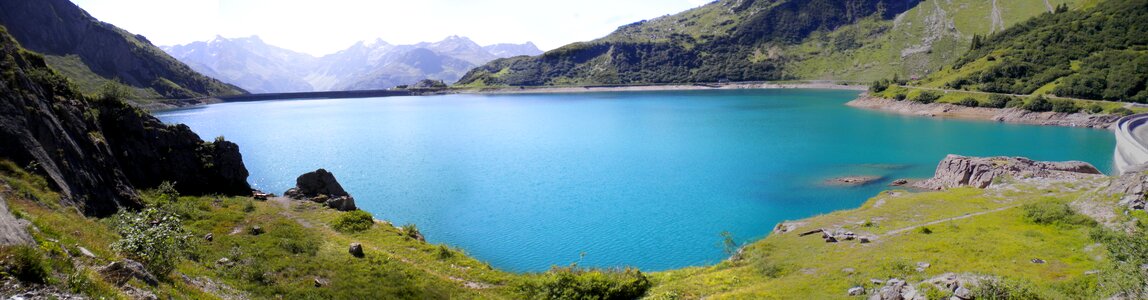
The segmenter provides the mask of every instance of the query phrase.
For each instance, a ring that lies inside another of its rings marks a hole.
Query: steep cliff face
[[[949,155],[940,162],[933,177],[913,185],[925,189],[939,190],[949,188],[963,186],[970,186],[978,188],[985,188],[993,184],[994,180],[1006,176],[1014,178],[1041,178],[1063,180],[1071,180],[1087,178],[1102,177],[1102,173],[1093,166],[1087,163],[1078,161],[1056,162],[1035,161],[1022,157],[969,157],[957,155]]]
[[[7,27],[11,35],[27,49],[55,57],[76,56],[82,66],[59,64],[56,68],[73,68],[77,72],[90,72],[107,80],[118,80],[129,86],[154,92],[156,96],[170,98],[188,98],[206,96],[242,94],[243,90],[197,73],[153,45],[144,36],[134,35],[113,25],[96,20],[69,0],[0,0],[0,25]],[[99,86],[98,83],[77,82],[82,86]]]
[[[48,67],[41,55],[23,50],[4,28],[0,26],[0,156],[45,176],[60,193],[64,204],[75,206],[86,214],[100,216],[111,214],[122,208],[140,206],[135,188],[151,188],[164,181],[175,181],[179,190],[187,194],[221,193],[233,194],[249,192],[246,171],[236,145],[225,141],[205,143],[186,126],[170,126],[116,99],[88,99],[72,88],[66,79]]]

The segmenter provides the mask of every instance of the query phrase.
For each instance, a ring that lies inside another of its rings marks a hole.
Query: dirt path
[[[1054,8],[1050,2],[1049,0],[1044,0],[1044,3],[1048,12],[1054,12]]]
[[[916,229],[920,227],[925,226],[934,225],[946,222],[968,218],[1002,211],[1020,206],[1021,205],[1013,205],[990,210],[967,214],[960,216],[948,218],[902,228],[890,231],[885,233],[884,236],[888,237],[893,236],[898,234]]]
[[[991,19],[992,22],[990,28],[990,32],[997,32],[998,28],[1002,31],[1006,28],[1002,17],[1001,12],[997,3],[997,0],[993,0],[992,4]],[[1045,0],[1046,5],[1049,3]]]

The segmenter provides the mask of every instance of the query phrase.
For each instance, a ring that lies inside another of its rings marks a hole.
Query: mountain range
[[[257,93],[382,89],[413,83],[422,79],[435,79],[454,82],[472,68],[498,58],[528,55],[537,55],[543,53],[533,43],[517,44],[497,44],[483,47],[465,37],[453,36],[437,42],[426,42],[410,45],[393,45],[379,39],[368,42],[359,42],[344,50],[320,57],[316,57],[267,44],[257,36],[242,38],[217,37],[210,41],[163,47],[162,49],[199,72]]]

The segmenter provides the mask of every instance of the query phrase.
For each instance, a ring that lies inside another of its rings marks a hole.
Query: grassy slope
[[[813,38],[800,45],[789,50],[789,54],[800,57],[800,62],[791,65],[792,71],[798,78],[855,81],[869,81],[887,77],[891,74],[901,74],[902,78],[917,76],[921,77],[954,62],[967,50],[973,34],[986,35],[993,32],[993,1],[979,0],[956,0],[952,1],[925,1],[896,19],[888,21],[876,21],[870,20],[839,29],[820,38]],[[1003,26],[1008,27],[1047,11],[1043,0],[1030,0],[1008,1],[996,1],[1001,21],[996,30]],[[842,51],[833,51],[830,43],[834,37],[853,33],[863,37],[860,48]],[[1052,5],[1066,4],[1075,7],[1087,1],[1075,0],[1049,0]]]
[[[884,192],[858,208],[800,220],[800,228],[748,244],[739,258],[706,267],[694,267],[651,274],[655,286],[646,294],[649,299],[744,298],[839,298],[852,286],[876,287],[869,279],[903,278],[915,283],[947,272],[995,276],[1014,281],[1047,298],[1095,297],[1097,276],[1084,274],[1090,270],[1108,270],[1108,252],[1089,237],[1093,225],[1059,225],[1037,224],[1024,217],[1026,203],[1064,203],[1093,196],[1092,188],[1109,180],[1104,178],[1084,182],[1055,184],[1013,183],[1006,187],[983,190],[964,188],[929,193]],[[365,232],[352,234],[336,232],[328,225],[342,213],[304,202],[258,201],[247,198],[182,197],[178,203],[164,208],[181,214],[197,245],[190,256],[157,288],[133,280],[130,284],[165,297],[196,298],[235,295],[258,298],[349,298],[364,297],[417,298],[515,298],[514,286],[536,275],[504,273],[453,249],[445,256],[442,248],[405,237],[401,230],[382,222]],[[121,292],[99,279],[92,268],[119,258],[108,245],[119,238],[106,220],[86,218],[51,203],[55,198],[41,179],[8,166],[3,174],[2,192],[17,216],[31,220],[40,231],[34,234],[57,276],[54,284],[88,294],[123,297]],[[838,228],[877,238],[870,245],[854,241],[826,244],[816,235],[798,238],[797,233],[817,228]],[[362,242],[368,256],[355,259],[346,253],[349,242]],[[91,259],[77,255],[77,245],[92,250],[99,258]],[[263,235],[250,235],[246,230],[257,225],[267,230]],[[945,293],[918,283],[918,289],[938,295]],[[932,264],[922,272],[914,270],[918,261]],[[225,257],[236,264],[229,267],[216,262]],[[198,238],[209,232],[215,237],[211,243]],[[225,286],[221,289],[205,288],[207,281]],[[920,233],[921,224],[933,231],[929,234]],[[950,221],[930,222],[969,215],[973,216]],[[1046,260],[1045,264],[1032,264],[1034,257]],[[1104,203],[1116,200],[1110,197],[1098,197]],[[316,279],[324,283],[322,287],[313,286]]]
[[[963,188],[942,192],[909,194],[898,191],[886,192],[866,202],[861,208],[836,212],[803,220],[801,228],[787,233],[775,234],[746,246],[741,259],[724,262],[715,266],[665,272],[655,277],[658,284],[649,295],[655,299],[692,298],[818,299],[845,298],[847,289],[854,286],[875,287],[869,280],[896,278],[917,282],[949,272],[993,275],[1030,283],[1039,294],[1048,298],[1095,297],[1090,294],[1075,294],[1075,287],[1094,285],[1096,277],[1084,275],[1085,271],[1102,269],[1106,258],[1105,247],[1090,247],[1089,226],[1061,226],[1036,224],[1025,219],[1022,204],[1041,202],[1067,203],[1077,198],[1086,191],[1076,191],[1067,184],[1043,188],[1020,184],[1013,189],[982,190]],[[798,233],[817,228],[842,228],[861,234],[879,235],[875,242],[866,245],[851,241],[831,244],[822,241],[819,235],[799,237]],[[918,227],[894,235],[889,232],[942,219],[963,216],[980,212],[989,212],[981,215],[929,225],[932,234],[923,234]],[[917,262],[926,262],[932,265],[922,272],[915,270]],[[1046,260],[1045,264],[1032,264],[1034,257]],[[925,285],[918,285],[918,290],[926,290]],[[934,290],[935,296],[947,294]]]

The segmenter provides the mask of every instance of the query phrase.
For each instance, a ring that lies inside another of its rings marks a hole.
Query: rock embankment
[[[324,204],[329,207],[342,211],[349,211],[357,209],[354,198],[349,195],[338,182],[335,178],[333,174],[324,169],[318,169],[318,170],[300,175],[296,181],[296,187],[287,190],[284,194],[286,197],[298,200],[309,200],[315,202]]]
[[[1042,178],[1062,180],[1074,180],[1100,176],[1104,175],[1093,166],[1087,163],[1078,161],[1056,162],[1049,162],[1035,161],[1021,157],[969,157],[950,154],[940,162],[932,178],[913,184],[914,187],[936,190],[962,186],[970,186],[980,188],[985,188],[993,184],[996,179],[1006,175],[1015,178]]]
[[[89,99],[71,87],[65,78],[48,68],[43,58],[25,51],[4,30],[0,28],[0,59],[0,70],[5,70],[7,76],[0,76],[0,156],[33,173],[43,176],[62,197],[61,202],[78,208],[87,215],[98,216],[111,215],[123,207],[142,207],[135,190],[154,188],[164,181],[177,182],[176,188],[183,194],[213,194],[218,193],[235,195],[251,193],[246,179],[248,174],[236,145],[226,141],[204,142],[186,126],[170,126],[147,114],[115,99]]]
[[[874,97],[863,96],[847,103],[849,106],[867,109],[871,109],[909,115],[995,121],[1000,122],[1024,124],[1100,128],[1108,128],[1118,120],[1121,116],[1079,113],[1035,112],[1015,108],[1003,108],[969,107],[943,103],[933,103],[927,104],[911,101],[899,101]]]

